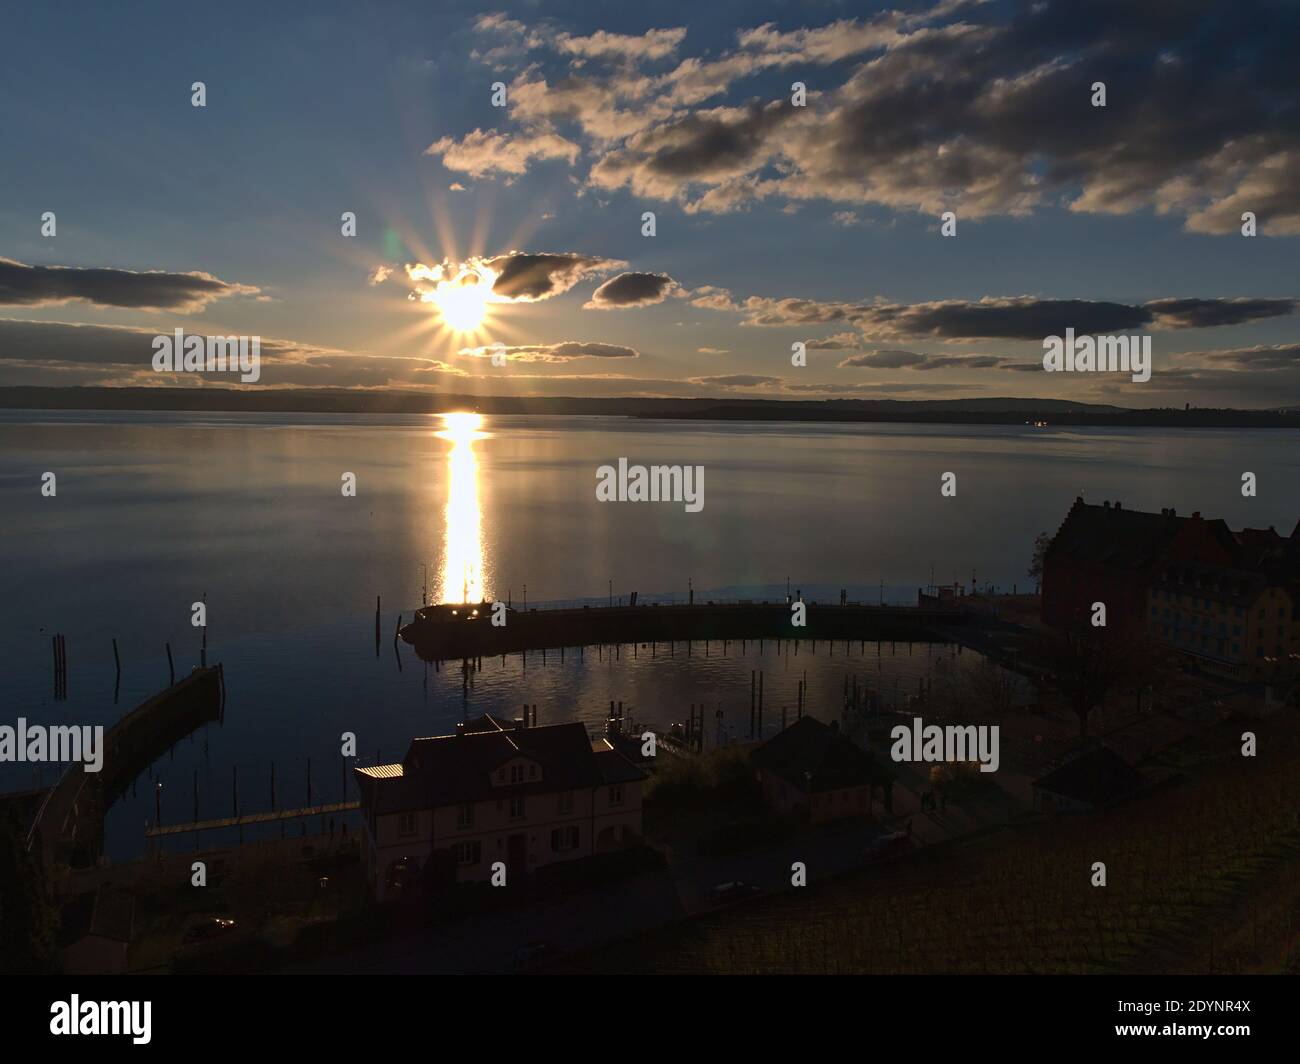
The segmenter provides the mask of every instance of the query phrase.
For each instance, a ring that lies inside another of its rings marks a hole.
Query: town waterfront
[[[954,650],[921,644],[845,645],[777,656],[773,645],[614,650],[485,659],[465,700],[459,667],[435,671],[391,639],[400,612],[407,621],[427,591],[430,602],[509,595],[516,607],[571,601],[665,601],[784,598],[786,577],[807,599],[915,603],[916,589],[931,582],[1033,590],[1026,572],[1035,535],[1055,531],[1076,494],[1144,509],[1204,510],[1237,526],[1291,528],[1300,451],[1294,431],[1176,431],[884,425],[717,424],[572,417],[494,417],[473,421],[430,417],[0,412],[0,460],[6,587],[0,611],[0,660],[11,717],[107,725],[168,682],[167,643],[179,677],[199,662],[201,642],[190,607],[207,595],[209,660],[224,663],[228,696],[225,720],[178,744],[109,814],[107,845],[114,857],[140,854],[161,781],[163,823],[191,819],[193,775],[198,769],[200,817],[230,815],[232,766],[238,766],[243,809],[269,808],[270,763],[275,762],[280,805],[307,805],[307,759],[312,761],[312,800],[336,801],[342,786],[339,734],[356,732],[361,762],[399,759],[413,735],[446,733],[467,712],[513,712],[536,702],[540,721],[579,718],[598,728],[614,699],[637,721],[660,728],[686,717],[690,703],[708,706],[708,741],[748,737],[750,670],[765,672],[765,729],[775,729],[807,669],[810,713],[837,713],[845,677],[858,677],[886,698],[904,698]],[[708,467],[704,510],[596,502],[596,469],[622,457]],[[53,767],[5,764],[0,786],[10,789],[52,782]],[[54,708],[51,634],[67,636],[68,696]],[[1258,475],[1258,497],[1241,497],[1242,472]],[[943,472],[957,473],[957,497],[939,495]],[[123,671],[115,705],[113,639],[118,641]],[[45,471],[58,474],[56,497],[39,493]],[[357,474],[356,498],[339,491],[346,472]],[[381,647],[374,640],[375,596],[381,597]]]

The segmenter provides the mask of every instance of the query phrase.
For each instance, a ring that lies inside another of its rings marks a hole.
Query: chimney
[[[1192,513],[1192,520],[1201,520],[1201,513],[1198,511]]]
[[[1121,509],[1121,502],[1117,500],[1114,505],[1114,508],[1117,510]]]

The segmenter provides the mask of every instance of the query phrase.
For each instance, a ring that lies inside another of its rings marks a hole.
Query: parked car
[[[712,891],[712,900],[714,905],[725,905],[760,895],[764,892],[760,887],[740,881],[717,884]]]
[[[213,916],[204,919],[188,928],[184,934],[183,941],[188,944],[202,942],[223,936],[233,931],[236,926],[236,922],[233,918]]]

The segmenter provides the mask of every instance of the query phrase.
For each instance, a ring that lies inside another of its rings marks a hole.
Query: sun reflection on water
[[[486,596],[483,567],[478,460],[473,448],[474,442],[487,437],[481,430],[483,420],[480,414],[469,412],[442,413],[443,428],[434,435],[453,444],[447,456],[448,490],[445,517],[444,560],[437,600],[441,603],[481,602]]]

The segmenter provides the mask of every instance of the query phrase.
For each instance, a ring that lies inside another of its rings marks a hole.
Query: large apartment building
[[[1271,528],[1234,531],[1221,519],[1203,519],[1200,513],[1180,517],[1172,508],[1157,514],[1122,509],[1120,504],[1087,505],[1080,497],[1075,502],[1044,557],[1042,618],[1055,627],[1088,622],[1093,602],[1106,602],[1108,627],[1148,633],[1208,672],[1246,682],[1277,683],[1300,679],[1300,523],[1288,538]]]
[[[458,727],[454,735],[414,739],[402,763],[355,768],[364,822],[363,846],[367,877],[376,898],[383,900],[410,888],[422,875],[444,883],[491,880],[495,866],[512,882],[550,864],[618,849],[640,842],[642,773],[605,740],[590,740],[585,725],[575,722],[538,727],[485,715]]]

